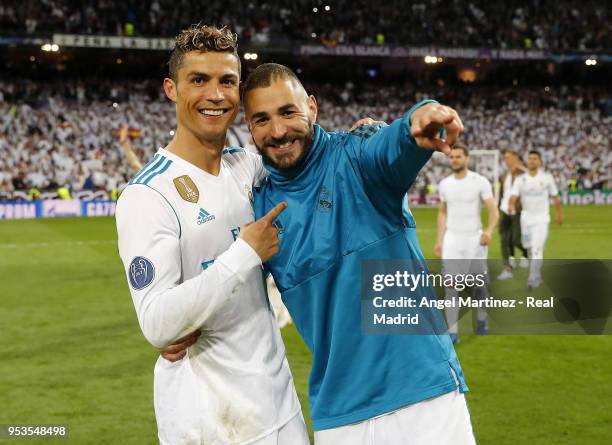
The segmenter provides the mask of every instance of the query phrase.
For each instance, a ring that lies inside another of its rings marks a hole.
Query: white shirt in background
[[[457,180],[453,174],[443,179],[439,185],[439,193],[441,201],[446,203],[447,209],[446,231],[476,233],[482,229],[481,216],[481,204],[483,201],[493,197],[492,188],[488,180],[480,174],[468,170],[466,177]]]
[[[527,173],[522,175],[515,180],[513,185],[511,195],[520,197],[522,209],[521,216],[521,221],[549,223],[550,219],[550,198],[558,195],[558,190],[551,174],[540,169],[534,177]]]

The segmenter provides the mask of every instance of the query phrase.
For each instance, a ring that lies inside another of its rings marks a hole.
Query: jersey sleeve
[[[229,147],[224,149],[223,153],[228,161],[234,165],[240,165],[240,168],[243,169],[250,179],[252,187],[257,187],[268,174],[267,170],[264,168],[262,158],[259,154],[250,151],[243,148],[235,147]]]
[[[444,180],[440,182],[438,191],[439,197],[441,202],[447,202],[445,181]]]
[[[480,186],[480,197],[482,201],[485,201],[493,197],[493,193],[491,184],[485,177],[481,177]]]
[[[559,192],[553,177],[552,174],[548,174],[548,180],[547,189],[550,197],[558,196]]]
[[[255,187],[259,186],[261,182],[268,174],[268,173],[263,164],[262,156],[252,153],[251,156],[253,164],[254,173],[253,178],[253,186]]]
[[[158,191],[143,185],[132,185],[124,191],[117,205],[116,213],[119,253],[122,260],[139,323],[144,335],[153,346],[160,348],[191,332],[212,322],[215,317],[223,316],[222,306],[232,303],[232,296],[244,282],[248,272],[261,264],[260,258],[247,243],[239,239],[211,265],[194,278],[182,282],[181,252],[180,247],[181,228],[180,222],[173,208]]]
[[[378,188],[382,187],[402,194],[406,192],[414,181],[418,173],[432,155],[433,151],[419,148],[410,132],[410,118],[413,112],[421,106],[434,101],[430,100],[425,100],[418,103],[408,110],[402,118],[396,120],[389,125],[381,127],[373,134],[354,132],[352,133],[361,136],[359,155],[358,154],[359,166],[367,186]]]

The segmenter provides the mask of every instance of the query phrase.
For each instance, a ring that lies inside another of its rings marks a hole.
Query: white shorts
[[[280,418],[279,423],[285,422],[280,428],[273,430],[274,426],[246,437],[252,437],[256,439],[238,441],[227,436],[226,428],[219,428],[209,416],[205,415],[205,403],[204,399],[205,395],[198,390],[199,386],[189,361],[184,359],[172,363],[161,358],[156,362],[154,384],[154,402],[158,433],[158,437],[161,445],[189,445],[193,444],[238,445],[309,445],[309,439],[304,421],[300,411],[288,420]],[[291,412],[287,412],[286,417],[291,416]]]
[[[522,219],[521,222],[521,237],[523,246],[528,249],[543,250],[548,235],[549,221],[526,221]]]
[[[248,445],[310,445],[310,442],[303,416],[301,412],[300,412],[278,430],[268,435],[253,442],[248,442]],[[191,441],[191,439],[185,441],[181,439],[177,442],[168,442],[160,438],[160,445],[174,445],[201,444],[200,440]],[[214,443],[221,445],[218,441]]]
[[[402,409],[354,424],[315,432],[315,445],[476,445],[466,400],[463,394],[457,390],[450,393],[410,405]]]
[[[471,233],[452,232],[447,230],[445,233],[442,246],[442,256],[444,273],[455,274],[463,274],[470,273],[474,274],[481,273],[487,273],[487,268],[488,246],[479,245],[482,231]]]
[[[302,413],[300,412],[295,417],[282,427],[280,429],[265,437],[252,443],[251,445],[310,445],[310,442],[305,423]]]

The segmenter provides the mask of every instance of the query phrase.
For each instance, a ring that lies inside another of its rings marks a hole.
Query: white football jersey
[[[474,233],[480,231],[482,227],[481,220],[481,204],[483,201],[493,197],[491,185],[487,179],[479,174],[469,170],[463,179],[457,179],[453,174],[445,178],[440,182],[439,189],[439,193],[441,201],[446,203],[447,207],[447,211],[446,230],[453,232],[465,232]]]
[[[548,223],[550,220],[550,198],[558,195],[558,191],[552,175],[539,169],[535,176],[532,176],[528,173],[522,175],[515,180],[512,189],[512,195],[519,196],[521,201],[522,210],[521,215],[521,219],[525,221],[538,222],[544,222]]]
[[[155,409],[161,444],[248,444],[280,428],[299,412],[300,408],[279,330],[267,299],[260,258],[248,244],[238,237],[240,227],[255,220],[252,205],[252,188],[265,173],[259,156],[237,148],[224,149],[219,176],[212,175],[164,149],[160,149],[152,160],[131,180],[118,201],[116,212],[119,248],[141,329],[150,343],[156,347],[163,347],[198,328],[203,333],[181,361],[171,363],[160,357],[155,368],[154,387]]]

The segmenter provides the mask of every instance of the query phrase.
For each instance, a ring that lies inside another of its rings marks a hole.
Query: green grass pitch
[[[0,364],[0,423],[67,423],[71,428],[69,444],[157,444],[152,401],[153,366],[157,353],[141,336],[117,251],[114,220],[110,218],[17,221],[0,221],[0,321],[2,344]],[[612,336],[467,336],[457,348],[471,391],[467,396],[478,444],[513,445],[598,445],[612,443]],[[612,207],[565,207],[566,223],[561,227],[552,225],[546,251],[546,258],[609,258],[612,251]],[[294,328],[289,326],[283,332],[290,362],[305,414],[308,419],[307,385],[310,357]],[[419,236],[425,256],[433,257],[436,209],[415,209]],[[500,256],[497,236],[490,250],[491,259]]]

